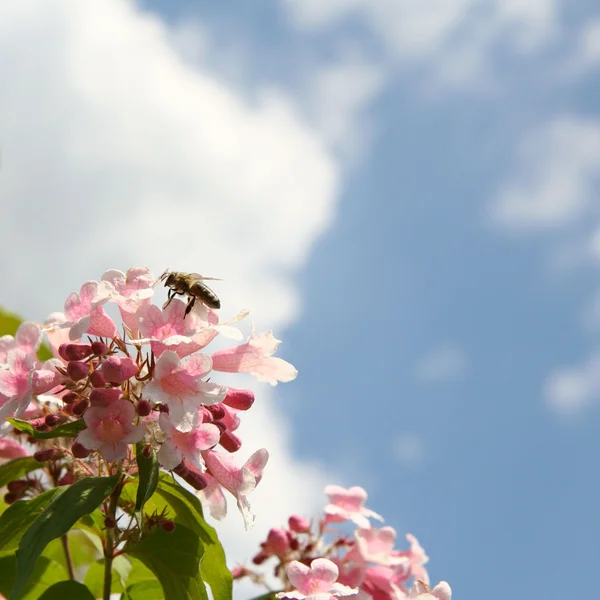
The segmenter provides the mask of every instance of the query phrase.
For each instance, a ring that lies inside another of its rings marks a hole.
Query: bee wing
[[[189,273],[188,275],[201,280],[216,280],[218,281],[223,280],[219,278],[209,277],[204,276],[198,273]]]

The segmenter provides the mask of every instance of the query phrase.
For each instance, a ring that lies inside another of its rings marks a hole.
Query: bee
[[[185,311],[184,318],[188,315],[197,300],[201,301],[208,307],[214,309],[220,309],[220,300],[213,290],[208,287],[203,280],[218,280],[217,278],[205,277],[197,273],[169,272],[168,269],[160,276],[159,281],[164,281],[165,287],[169,288],[168,295],[168,299],[162,308],[165,309],[176,295],[188,295],[188,302]]]

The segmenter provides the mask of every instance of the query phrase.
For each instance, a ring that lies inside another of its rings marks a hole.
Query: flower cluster
[[[289,518],[288,527],[271,529],[253,560],[254,565],[261,565],[269,559],[275,559],[274,575],[283,582],[283,591],[277,594],[278,598],[322,600],[351,595],[360,600],[451,600],[450,586],[444,581],[431,588],[425,565],[429,558],[414,536],[408,534],[409,549],[395,549],[396,533],[392,527],[371,528],[370,518],[383,520],[380,516],[364,506],[367,498],[366,492],[360,486],[347,489],[331,484],[325,490],[330,502],[324,507],[324,514],[314,529],[309,521],[295,514]],[[233,571],[236,579],[247,577],[258,583],[264,583],[264,573],[240,565]],[[352,536],[342,534],[331,525],[350,521],[355,527]]]
[[[218,335],[239,342],[244,338],[235,324],[248,315],[244,311],[228,322],[219,322],[218,313],[198,301],[187,315],[185,302],[174,298],[160,308],[152,303],[157,281],[146,267],[126,271],[108,270],[99,281],[89,281],[67,297],[63,313],[53,313],[43,326],[28,321],[20,326],[15,336],[0,337],[0,424],[0,457],[16,451],[10,436],[24,435],[23,420],[40,432],[77,424],[77,437],[68,445],[63,437],[44,441],[30,436],[27,441],[38,445],[37,455],[47,460],[60,454],[64,462],[60,476],[75,476],[87,457],[133,464],[133,444],[141,443],[148,453],[154,449],[163,468],[174,472],[199,491],[216,519],[226,513],[225,489],[234,496],[248,526],[252,520],[247,497],[260,481],[269,454],[263,449],[256,451],[243,466],[237,466],[231,457],[243,443],[236,433],[242,413],[253,406],[254,392],[228,387],[212,380],[215,373],[248,373],[273,385],[294,379],[297,372],[290,363],[273,356],[279,343],[270,332],[252,333],[246,343],[208,353],[207,347]],[[37,356],[45,335],[53,357],[41,363]],[[106,310],[109,303],[117,306],[121,323],[115,322]]]

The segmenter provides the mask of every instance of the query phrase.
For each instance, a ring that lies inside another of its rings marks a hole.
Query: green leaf
[[[10,335],[14,336],[20,324],[22,323],[23,319],[3,309],[0,309],[0,336],[5,335]],[[42,344],[37,353],[39,360],[44,361],[53,357],[52,353],[48,347],[44,344]]]
[[[23,600],[38,600],[44,592],[58,582],[68,578],[68,574],[66,570],[63,566],[47,557],[42,556],[37,562],[30,581],[24,590]],[[0,557],[0,592],[7,597],[14,584],[16,573],[16,557],[12,555]]]
[[[5,486],[11,481],[20,479],[24,475],[32,471],[43,467],[44,465],[40,463],[31,457],[21,457],[12,460],[0,466],[0,488]]]
[[[32,426],[30,422],[14,418],[7,418],[6,420],[17,429],[37,439],[50,439],[60,437],[75,437],[81,431],[86,428],[85,422],[82,419],[65,423],[52,430],[43,432],[36,429]]]
[[[37,559],[50,541],[67,533],[74,524],[84,515],[93,512],[112,491],[120,480],[121,475],[117,474],[111,477],[89,477],[69,486],[62,486],[67,488],[50,503],[45,511],[36,519],[23,536],[16,553],[17,559],[17,579],[11,596],[11,600],[17,600],[21,595],[35,565]]]
[[[145,457],[143,451],[145,445],[139,442],[136,446],[136,457],[139,473],[139,482],[137,492],[135,510],[137,512],[141,511],[144,505],[147,501],[154,493],[158,483],[159,469],[158,460],[153,449],[149,457]]]
[[[131,563],[124,555],[119,555],[113,561],[113,567],[111,575],[111,593],[119,593],[125,590],[124,584],[131,569]],[[84,582],[94,595],[94,597],[99,598],[103,596],[104,574],[105,561],[102,559],[93,563],[87,571]]]
[[[154,580],[148,580],[136,583],[128,587],[126,593],[122,597],[123,599],[130,600],[163,600],[164,598],[162,587],[158,581]]]
[[[208,600],[206,587],[200,575],[200,563],[204,553],[204,547],[199,537],[191,530],[179,524],[170,534],[159,527],[155,527],[138,542],[126,547],[125,552],[141,560],[155,575],[162,585],[165,600]]]
[[[91,539],[82,531],[73,529],[67,534],[69,551],[73,568],[77,574],[81,573],[87,567],[102,557],[102,552],[93,544]],[[59,563],[67,570],[67,564],[62,540],[64,536],[61,537],[54,540],[47,545],[42,555],[51,559]]]
[[[180,524],[192,530],[201,540],[205,547],[205,552],[201,567],[202,578],[210,586],[214,600],[231,600],[233,583],[231,572],[227,567],[225,554],[213,527],[207,524],[203,516],[202,506],[198,498],[178,484],[168,475],[161,473],[159,477],[159,482],[155,493],[147,502],[145,506],[145,512],[149,513],[155,511],[160,514],[166,509],[166,516],[171,519],[179,526]],[[134,485],[125,487],[123,499],[132,498]]]
[[[16,550],[23,535],[35,520],[40,517],[43,511],[53,500],[61,495],[66,491],[66,487],[60,487],[51,489],[30,500],[20,500],[8,507],[0,517],[0,553],[11,553]]]
[[[201,570],[204,581],[210,585],[214,600],[231,600],[233,584],[231,571],[227,568],[225,553],[214,528],[207,524],[203,516],[202,504],[197,497],[165,475],[161,478],[158,493],[176,512],[175,523],[182,523],[192,528],[200,537],[205,547],[205,553],[201,566]]]
[[[95,597],[85,585],[75,581],[63,581],[48,588],[43,595],[39,597],[39,600],[63,600],[67,599],[72,600],[94,600]]]

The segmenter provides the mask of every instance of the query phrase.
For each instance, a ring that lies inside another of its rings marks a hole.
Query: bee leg
[[[187,316],[192,309],[195,303],[196,298],[193,296],[191,296],[189,300],[185,311],[184,318]]]
[[[169,290],[168,295],[168,299],[163,305],[163,310],[167,308],[170,303],[175,296],[175,292],[173,290]]]

